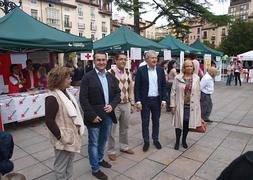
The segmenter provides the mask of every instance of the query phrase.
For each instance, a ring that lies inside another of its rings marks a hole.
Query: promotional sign
[[[44,64],[49,63],[50,56],[48,52],[37,52],[33,53],[28,53],[28,59],[31,59],[34,65],[35,64]]]
[[[222,75],[221,77],[222,73],[221,71],[222,69],[222,64],[221,57],[220,56],[216,56],[216,61],[217,75],[215,77],[215,81],[221,81]]]
[[[86,53],[81,53],[80,55],[80,59],[83,60],[93,60],[93,53],[89,52],[84,52]]]
[[[13,64],[21,64],[22,66],[22,68],[26,68],[26,66],[27,54],[10,54],[11,62]]]
[[[207,69],[211,67],[211,55],[209,54],[205,54],[204,57],[204,73],[206,73]]]
[[[130,59],[137,60],[141,60],[142,59],[141,56],[141,48],[130,48],[130,57],[131,55]]]
[[[181,73],[184,61],[184,52],[182,51],[180,51],[180,71]]]
[[[165,48],[164,53],[164,60],[171,60],[171,50],[166,50]]]

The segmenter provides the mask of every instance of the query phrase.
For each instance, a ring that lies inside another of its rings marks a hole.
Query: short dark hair
[[[12,75],[13,73],[13,69],[16,67],[18,67],[18,64],[12,64],[10,67],[10,71]]]
[[[95,60],[95,55],[98,54],[102,54],[106,55],[106,52],[104,51],[95,51],[93,55],[93,59]]]
[[[122,55],[126,56],[126,54],[122,52],[119,53],[118,52],[115,56],[116,61],[118,59],[120,55]]]
[[[196,59],[196,55],[192,53],[191,54],[190,52],[189,57],[191,60]]]
[[[32,64],[32,60],[30,59],[27,59],[26,61],[26,65],[29,63],[27,62],[31,62]]]

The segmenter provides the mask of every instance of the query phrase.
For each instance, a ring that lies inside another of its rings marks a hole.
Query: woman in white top
[[[227,77],[226,86],[230,86],[231,85],[231,81],[233,76],[233,62],[232,61],[228,64],[227,69]]]
[[[176,67],[177,65],[175,60],[171,60],[168,64],[167,73],[167,78],[166,78],[168,86],[167,85],[168,89],[168,96],[167,107],[166,109],[168,113],[170,110],[170,97],[171,89],[174,79],[177,74]]]

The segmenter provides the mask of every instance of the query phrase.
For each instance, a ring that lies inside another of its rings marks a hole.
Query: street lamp
[[[19,5],[15,4],[15,3],[8,0],[0,0],[0,9],[6,14],[7,14],[16,7],[20,7],[22,4],[22,0],[19,1]]]

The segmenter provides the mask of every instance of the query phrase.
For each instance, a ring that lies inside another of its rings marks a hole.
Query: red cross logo
[[[91,56],[88,52],[85,56],[87,60],[88,58],[88,61],[91,57]]]

